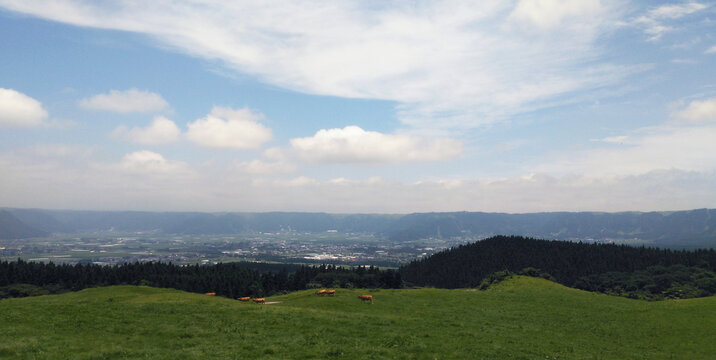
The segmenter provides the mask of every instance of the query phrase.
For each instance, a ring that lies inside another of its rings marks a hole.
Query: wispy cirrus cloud
[[[676,26],[669,22],[706,9],[709,5],[696,2],[687,2],[689,3],[671,4],[665,4],[649,10],[644,14],[634,19],[632,23],[643,29],[644,33],[648,36],[648,41],[654,42],[659,40],[666,34],[676,30]]]
[[[460,130],[481,126],[521,112],[542,108],[567,95],[614,85],[636,70],[629,66],[600,61],[604,50],[595,42],[614,28],[622,12],[618,1],[606,0],[570,1],[551,0],[483,1],[474,3],[449,1],[377,4],[346,0],[320,4],[292,1],[275,3],[190,1],[114,2],[0,0],[0,7],[43,18],[81,26],[129,31],[148,35],[163,45],[197,57],[220,60],[233,70],[258,77],[263,82],[302,93],[395,101],[400,122],[413,128]]]
[[[702,100],[695,100],[672,112],[670,121],[656,126],[637,129],[626,135],[612,136],[604,138],[598,141],[609,145],[578,152],[557,155],[551,160],[530,169],[534,172],[556,174],[585,174],[591,176],[616,176],[637,175],[665,169],[676,169],[687,171],[716,172],[716,107],[716,97]]]
[[[514,9],[508,18],[516,22],[525,22],[535,26],[541,29],[552,29],[560,26],[565,22],[570,22],[570,18],[589,16],[599,16],[605,9],[603,1],[597,0],[568,1],[560,0],[528,0],[526,1],[518,1]]]
[[[716,169],[716,125],[697,127],[683,127],[663,126],[641,130],[633,135],[617,137],[619,142],[608,141],[612,146],[605,148],[598,148],[565,155],[558,155],[556,159],[533,168],[535,172],[554,174],[585,174],[591,176],[636,175],[662,169],[678,169],[688,171],[711,171]]]

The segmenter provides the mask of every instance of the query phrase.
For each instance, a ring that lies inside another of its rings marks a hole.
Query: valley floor
[[[596,294],[572,289],[541,279],[518,276],[484,291],[465,289],[338,290],[334,297],[318,297],[310,290],[267,298],[271,305],[263,305],[166,289],[126,286],[87,289],[80,292],[0,301],[0,358],[37,359],[122,359],[198,359],[202,358],[321,359],[331,358],[370,359],[644,359],[709,359],[716,353],[716,297],[650,302]],[[374,304],[360,302],[356,295],[369,293],[374,296]]]

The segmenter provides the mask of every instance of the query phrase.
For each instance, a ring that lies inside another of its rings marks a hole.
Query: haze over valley
[[[356,265],[398,266],[447,248],[501,234],[508,234],[593,243],[610,243],[681,249],[716,248],[716,217],[711,209],[657,213],[547,213],[525,214],[477,213],[430,213],[402,215],[301,213],[182,213],[116,212],[3,209],[0,213],[0,256],[9,259],[19,257],[26,260],[65,263],[88,262],[100,264],[116,264],[139,261],[162,261],[186,264],[234,261],[262,261],[286,263],[326,263]]]

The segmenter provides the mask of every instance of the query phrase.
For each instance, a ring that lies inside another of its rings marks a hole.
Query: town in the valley
[[[474,239],[458,237],[445,239],[430,238],[410,241],[393,241],[370,234],[341,233],[334,231],[319,233],[306,233],[288,231],[271,233],[251,233],[236,235],[182,235],[170,236],[147,233],[131,233],[117,234],[110,232],[87,234],[55,235],[50,237],[18,240],[1,240],[0,245],[0,259],[11,260],[19,258],[28,261],[63,263],[121,264],[128,262],[162,261],[180,264],[208,264],[237,261],[307,264],[371,265],[385,267],[395,267],[413,260]]]

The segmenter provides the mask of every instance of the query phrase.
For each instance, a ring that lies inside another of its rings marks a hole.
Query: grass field
[[[167,289],[127,286],[88,289],[74,293],[0,301],[0,358],[41,359],[117,359],[121,358],[170,359],[218,358],[223,359],[321,359],[336,358],[359,359],[659,359],[713,359],[716,352],[716,297],[652,302],[595,294],[568,288],[542,279],[515,277],[485,291],[428,289],[374,290],[339,290],[335,297],[318,297],[311,291],[302,291],[266,299],[280,303],[261,305]],[[363,303],[356,296],[362,293],[374,294],[375,304]]]

